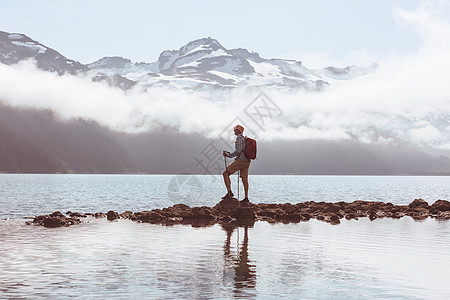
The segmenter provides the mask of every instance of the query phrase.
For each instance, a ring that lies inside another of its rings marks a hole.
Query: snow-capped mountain
[[[137,81],[145,86],[162,85],[169,85],[181,88],[200,88],[204,87],[221,88],[231,88],[241,86],[275,86],[293,88],[305,88],[311,90],[320,90],[325,86],[329,84],[328,80],[348,80],[367,74],[375,68],[375,64],[367,68],[353,66],[345,68],[330,67],[317,70],[310,70],[303,66],[301,61],[281,59],[265,59],[260,57],[258,53],[249,51],[245,49],[226,49],[216,40],[209,37],[191,42],[177,50],[166,50],[161,53],[158,60],[152,63],[133,63],[128,59],[120,57],[106,57],[86,66],[106,74],[119,74],[131,80]]]
[[[76,61],[67,58],[58,52],[35,41],[25,35],[16,33],[9,33],[0,31],[0,62],[4,64],[11,65],[23,60],[31,59],[35,59],[38,67],[47,71],[54,71],[59,74],[68,73],[74,74],[88,70],[88,68],[82,64]]]
[[[375,64],[367,68],[354,66],[343,68],[330,67],[322,69],[311,70],[303,66],[301,61],[281,59],[265,59],[260,57],[258,53],[249,51],[241,48],[235,49],[226,49],[216,40],[209,37],[196,40],[188,43],[177,50],[167,50],[162,52],[157,61],[150,63],[144,62],[134,63],[129,59],[121,57],[105,57],[95,62],[85,65],[75,61],[68,59],[56,51],[39,43],[22,34],[0,32],[0,63],[11,65],[26,59],[35,59],[38,67],[47,71],[55,71],[59,74],[69,73],[87,75],[94,81],[102,81],[125,90],[130,88],[137,84],[145,88],[153,86],[161,86],[179,89],[228,89],[236,87],[259,87],[270,86],[293,89],[303,89],[319,91],[335,80],[348,80],[368,74],[375,68]]]

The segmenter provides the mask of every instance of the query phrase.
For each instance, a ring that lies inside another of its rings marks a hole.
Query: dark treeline
[[[0,172],[25,173],[50,173],[61,172],[62,170],[61,166],[53,161],[51,158],[36,145],[26,141],[10,130],[0,125]]]
[[[136,170],[126,151],[113,137],[111,131],[99,126],[96,122],[77,119],[62,122],[52,111],[28,109],[15,109],[2,105],[0,109],[0,125],[15,136],[30,148],[38,149],[47,155],[47,161],[48,167],[22,169],[22,172],[49,172],[53,167],[57,172],[72,173],[121,173]],[[8,165],[0,159],[0,169],[4,172],[19,172],[18,168],[11,168],[12,164],[23,165],[36,165],[35,161],[26,153],[21,152],[14,155],[14,162],[11,158]],[[1,145],[9,142],[1,137]],[[6,149],[12,149],[8,145]]]

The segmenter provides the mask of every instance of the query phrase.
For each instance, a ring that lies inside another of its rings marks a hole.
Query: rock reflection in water
[[[251,298],[256,297],[256,267],[249,258],[248,249],[249,236],[247,228],[252,227],[252,224],[247,224],[239,226],[236,224],[229,224],[221,224],[222,228],[226,233],[226,238],[224,246],[224,275],[231,269],[233,272],[233,286],[234,284],[233,292],[235,297],[244,298]],[[233,253],[232,249],[232,236],[234,231],[236,231],[237,239],[237,253]],[[240,227],[244,227],[244,235],[242,245],[239,244]]]

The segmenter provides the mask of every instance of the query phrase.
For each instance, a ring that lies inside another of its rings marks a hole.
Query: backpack
[[[251,160],[253,160],[256,158],[257,148],[257,144],[255,140],[251,138],[247,137],[245,137],[245,144],[244,153],[245,157]]]

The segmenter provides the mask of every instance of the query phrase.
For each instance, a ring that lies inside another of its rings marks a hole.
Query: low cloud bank
[[[88,77],[78,77],[71,75],[60,76],[37,69],[31,60],[12,66],[0,65],[0,100],[10,105],[50,109],[65,119],[78,118],[92,119],[117,131],[134,132],[146,132],[158,127],[175,127],[182,133],[199,133],[209,138],[217,138],[234,121],[248,124],[249,133],[257,136],[261,141],[286,140],[302,140],[353,141],[370,144],[400,144],[405,142],[424,147],[450,151],[450,86],[448,82],[448,71],[450,67],[450,29],[448,10],[425,4],[413,11],[394,10],[398,20],[417,30],[423,38],[423,45],[417,53],[392,56],[380,62],[377,70],[371,74],[349,81],[332,81],[330,86],[322,93],[310,93],[302,91],[284,91],[274,87],[255,90],[241,88],[228,91],[195,92],[153,88],[144,89],[139,86],[127,91],[92,82]],[[255,112],[258,106],[247,108],[262,90],[280,110],[269,112],[259,105],[259,115],[253,115],[253,120],[244,110]],[[272,119],[266,116],[272,112]]]

